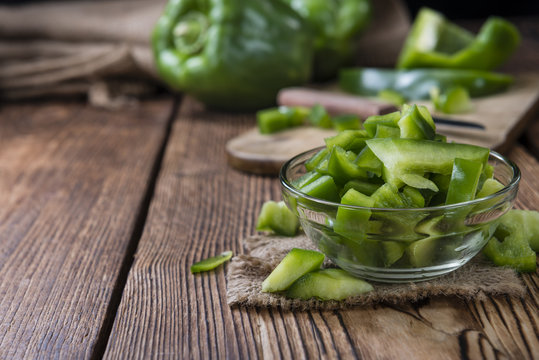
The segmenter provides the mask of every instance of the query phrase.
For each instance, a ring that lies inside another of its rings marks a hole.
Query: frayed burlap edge
[[[524,296],[526,289],[518,275],[514,270],[506,268],[493,266],[486,260],[478,256],[459,269],[449,274],[432,280],[414,283],[396,284],[387,284],[373,283],[374,291],[341,301],[329,301],[288,299],[282,295],[261,292],[261,283],[269,274],[289,250],[295,247],[299,248],[316,249],[310,240],[303,235],[292,238],[260,235],[256,235],[244,239],[243,243],[248,254],[234,257],[228,267],[227,278],[227,303],[231,306],[264,307],[278,307],[285,310],[332,309],[340,309],[355,306],[365,306],[380,303],[397,303],[414,302],[427,298],[437,296],[454,296],[464,299],[483,299],[487,296],[505,295],[512,297],[520,297]],[[324,262],[325,267],[332,266],[331,262]]]

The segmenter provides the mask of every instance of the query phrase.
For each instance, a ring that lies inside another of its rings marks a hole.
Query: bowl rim
[[[283,164],[279,172],[279,178],[281,186],[298,197],[301,197],[316,203],[328,206],[339,207],[350,209],[365,210],[374,210],[378,212],[382,211],[393,212],[397,211],[401,212],[436,211],[454,209],[482,203],[505,195],[509,193],[518,186],[521,178],[521,172],[517,165],[509,159],[495,151],[489,149],[489,159],[491,156],[506,164],[513,170],[513,176],[509,184],[495,193],[482,198],[470,200],[469,201],[453,204],[429,207],[415,208],[385,208],[367,207],[352,205],[347,205],[310,196],[296,189],[288,180],[286,176],[286,171],[297,159],[310,153],[322,150],[326,146],[321,146],[303,152],[291,158]]]

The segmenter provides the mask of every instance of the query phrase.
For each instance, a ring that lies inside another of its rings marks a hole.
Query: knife
[[[396,106],[378,100],[337,92],[298,87],[284,88],[278,93],[277,100],[278,104],[282,106],[298,106],[311,107],[317,104],[322,105],[331,115],[346,114],[355,114],[363,118],[373,115],[381,115],[399,110]],[[485,130],[485,126],[481,124],[469,121],[441,118],[435,115],[433,119],[436,123],[451,126],[473,128]]]

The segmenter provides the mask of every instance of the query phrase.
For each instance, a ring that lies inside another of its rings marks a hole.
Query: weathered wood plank
[[[253,232],[256,215],[264,200],[280,198],[278,181],[273,178],[243,174],[227,167],[223,151],[226,140],[252,125],[248,117],[205,113],[190,100],[183,105],[173,129],[147,222],[126,286],[105,354],[105,358],[123,358],[126,354],[139,359],[168,357],[197,358],[401,358],[449,359],[504,356],[530,358],[536,349],[537,339],[534,334],[537,328],[536,303],[536,294],[523,302],[494,299],[482,303],[466,303],[454,298],[436,298],[417,304],[360,308],[343,311],[284,312],[277,309],[230,309],[225,302],[225,274],[223,268],[195,276],[189,273],[189,266],[195,261],[229,249],[241,254],[240,238]],[[519,206],[532,208],[538,205],[539,188],[533,175],[538,169],[528,154],[518,147],[511,155],[522,167],[524,176]],[[537,274],[528,278],[537,284]],[[487,310],[477,310],[477,304]],[[491,304],[496,304],[496,309],[490,309]]]
[[[139,108],[115,113],[94,109],[79,103],[51,103],[35,105],[6,105],[0,112],[0,358],[87,358],[91,356],[106,318],[108,308],[132,235],[152,173],[152,169],[166,135],[168,117],[172,108],[172,99],[142,103]]]

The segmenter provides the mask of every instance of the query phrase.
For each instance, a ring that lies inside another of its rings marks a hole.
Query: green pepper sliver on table
[[[302,17],[280,0],[251,0],[247,1],[233,0],[198,1],[190,0],[170,0],[154,29],[152,36],[152,43],[156,67],[162,79],[173,88],[190,94],[211,107],[232,110],[251,110],[269,106],[275,103],[275,97],[279,89],[304,83],[311,77],[313,57],[312,34]]]
[[[513,78],[507,75],[485,71],[477,70],[453,69],[422,69],[402,70],[371,68],[351,68],[341,70],[339,77],[339,85],[344,91],[365,96],[376,96],[383,90],[391,89],[408,99],[429,99],[431,88],[447,89],[459,86],[465,88],[471,97],[486,96],[504,91],[513,82]]]
[[[520,43],[520,36],[516,27],[506,20],[496,17],[491,17],[485,22],[477,36],[458,26],[446,20],[442,14],[427,8],[423,8],[419,12],[409,33],[399,57],[397,65],[398,68],[442,68],[492,70],[505,62],[511,55]]]

